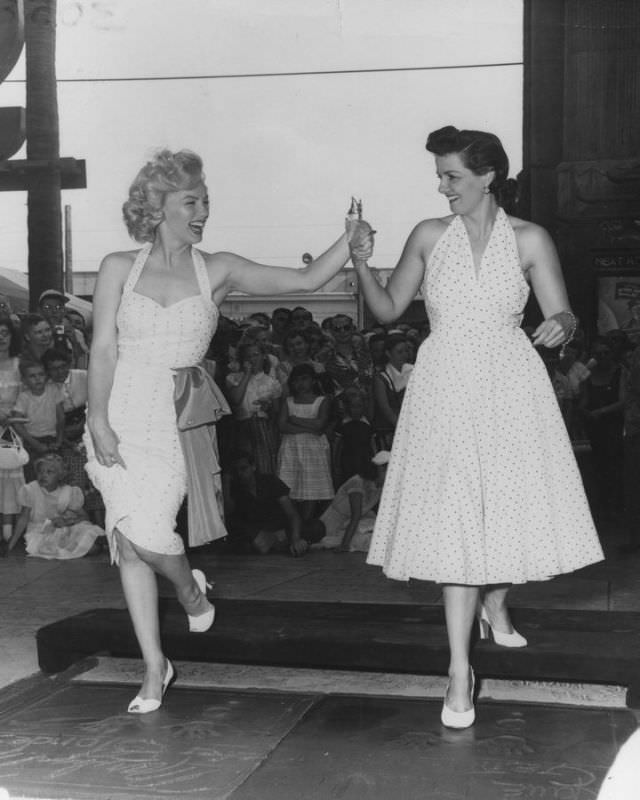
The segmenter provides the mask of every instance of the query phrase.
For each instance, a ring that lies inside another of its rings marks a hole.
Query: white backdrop
[[[490,130],[500,135],[512,161],[512,176],[521,168],[522,84],[522,0],[299,0],[183,0],[172,4],[151,0],[59,0],[57,67],[62,155],[87,159],[88,188],[64,192],[63,203],[72,205],[74,266],[76,270],[95,270],[106,251],[131,247],[119,212],[130,182],[139,167],[156,147],[191,148],[204,157],[213,210],[202,247],[209,250],[230,249],[262,262],[298,266],[303,251],[316,255],[339,234],[350,194],[364,197],[365,213],[379,231],[374,265],[393,267],[410,228],[423,217],[448,212],[447,204],[437,195],[433,160],[423,148],[428,132],[446,124]],[[0,266],[26,269],[26,194],[0,192]],[[24,69],[20,64],[0,89],[0,105],[24,104]]]

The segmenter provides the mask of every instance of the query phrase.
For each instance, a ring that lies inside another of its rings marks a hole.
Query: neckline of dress
[[[206,298],[203,285],[203,281],[200,271],[201,267],[198,261],[198,254],[193,245],[190,249],[190,255],[199,290],[196,294],[187,296],[167,305],[164,305],[152,297],[136,290],[135,288],[140,278],[140,276],[152,249],[153,243],[147,242],[140,250],[133,265],[128,283],[129,293],[148,300],[160,310],[167,311],[187,301],[200,298]],[[212,298],[208,298],[212,304]]]
[[[477,267],[474,258],[470,235],[464,222],[459,214],[456,218],[459,222],[465,238],[471,265],[476,281],[480,279],[482,273],[482,269],[485,257],[491,246],[497,228],[502,219],[504,213],[503,209],[499,206],[496,213],[488,239],[479,261]]]

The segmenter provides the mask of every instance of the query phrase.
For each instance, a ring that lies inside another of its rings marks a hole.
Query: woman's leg
[[[484,593],[482,601],[487,613],[491,626],[500,633],[512,634],[514,630],[506,603],[507,595],[511,585],[509,584],[488,586]]]
[[[446,624],[450,650],[449,676],[450,680],[446,702],[451,711],[462,712],[470,709],[470,666],[469,659],[471,630],[476,617],[479,589],[475,586],[453,585],[444,585],[443,592]]]
[[[124,595],[145,665],[145,674],[141,689],[137,694],[144,699],[160,699],[162,694],[162,682],[166,672],[166,660],[161,648],[158,606],[158,597],[156,577],[152,568],[140,558],[134,547],[117,529],[115,533],[118,545],[120,574]]]
[[[165,555],[146,550],[135,545],[134,547],[139,557],[153,570],[169,580],[174,586],[178,600],[189,615],[196,616],[204,613],[209,609],[210,605],[206,597],[200,590],[194,579],[186,554],[174,555]]]
[[[170,556],[154,553],[134,545],[116,530],[118,545],[121,580],[127,605],[145,664],[146,672],[139,695],[142,699],[153,698],[160,699],[162,694],[162,683],[167,667],[160,640],[157,581],[155,573],[160,573],[174,584],[178,600],[189,614],[195,616],[206,613],[211,605],[194,580],[186,555]]]

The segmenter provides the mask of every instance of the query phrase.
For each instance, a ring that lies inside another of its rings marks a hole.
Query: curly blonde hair
[[[164,218],[163,208],[166,194],[177,191],[192,189],[204,181],[203,165],[202,160],[196,153],[188,150],[181,150],[174,153],[167,149],[162,149],[157,152],[152,159],[143,166],[130,186],[128,199],[123,205],[123,217],[129,233],[132,238],[140,243],[153,241],[155,237],[155,230]]]
[[[66,467],[63,458],[58,454],[54,452],[48,452],[36,458],[34,462],[34,469],[37,477],[39,478],[41,467],[46,464],[51,464],[57,467],[59,479],[62,483],[66,479],[67,475]]]

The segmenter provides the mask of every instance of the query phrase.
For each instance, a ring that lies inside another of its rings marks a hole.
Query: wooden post
[[[71,205],[64,205],[64,283],[66,293],[73,294],[73,268],[72,245],[72,226]]]

